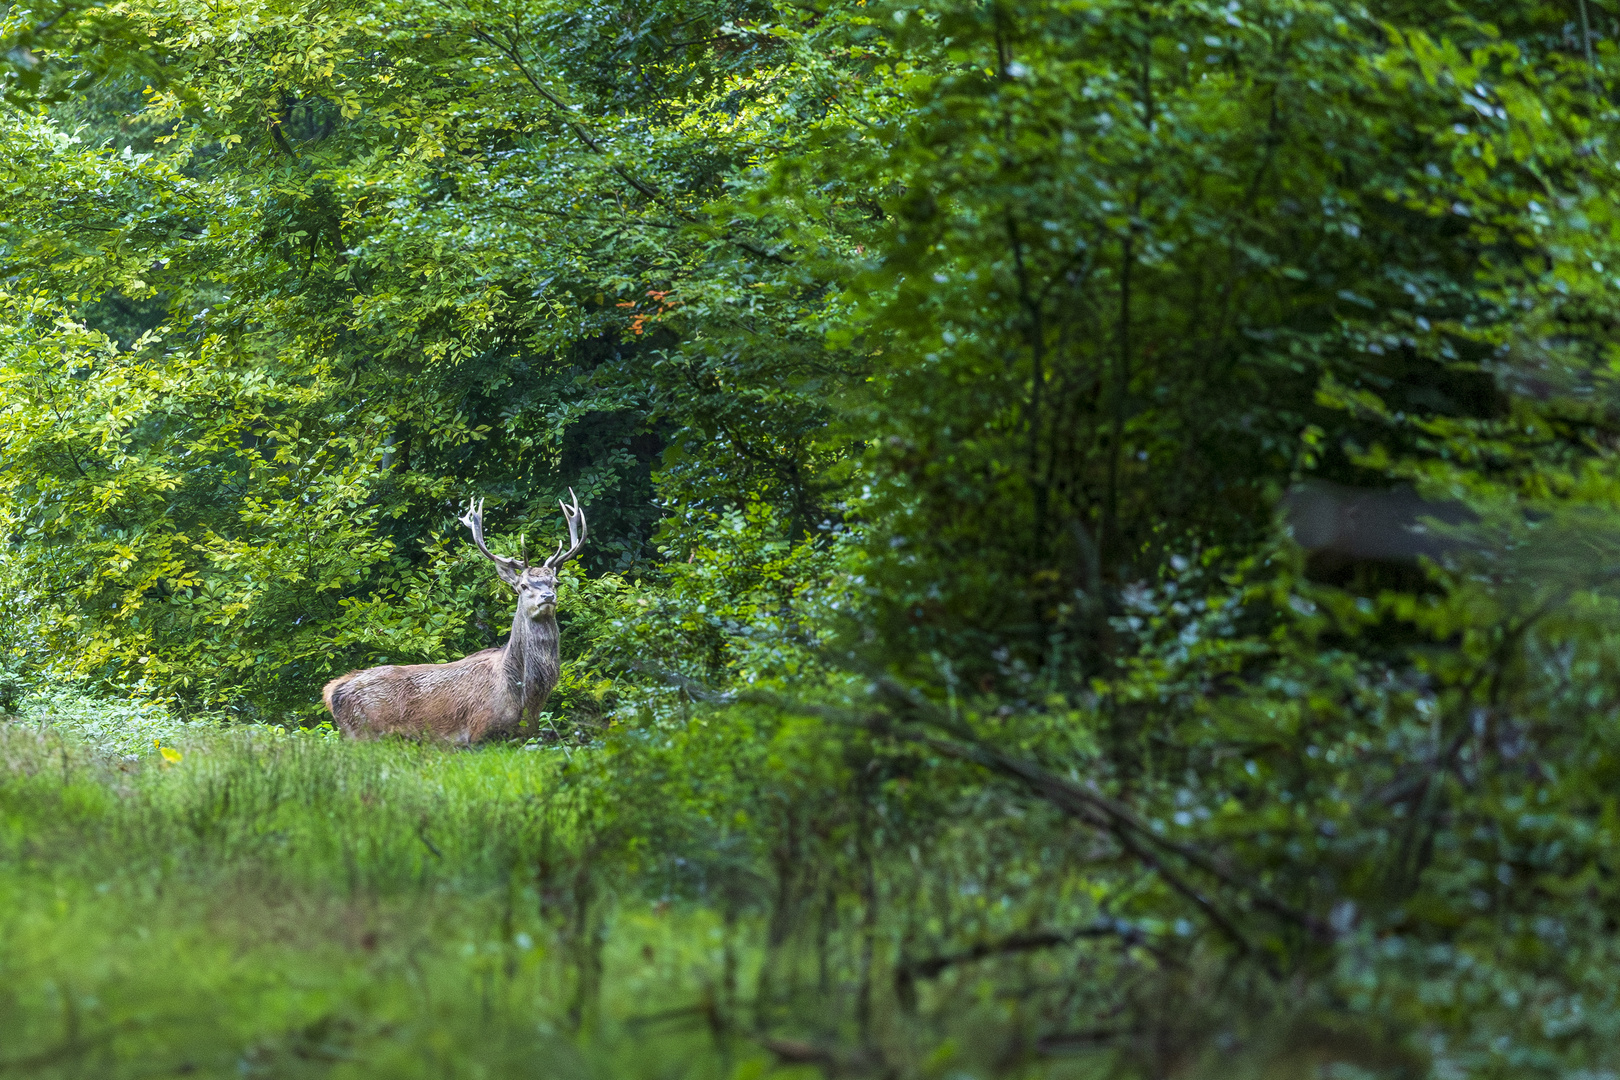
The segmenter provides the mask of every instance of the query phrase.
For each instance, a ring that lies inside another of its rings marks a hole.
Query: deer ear
[[[521,577],[520,572],[506,562],[495,562],[497,573],[504,582],[514,589],[518,587]]]

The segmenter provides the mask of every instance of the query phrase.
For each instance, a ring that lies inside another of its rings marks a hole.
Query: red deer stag
[[[585,518],[571,489],[572,505],[561,503],[569,534],[568,544],[536,568],[521,560],[491,554],[482,536],[482,501],[470,505],[462,518],[480,552],[495,564],[498,575],[519,594],[509,642],[446,664],[388,665],[352,672],[329,682],[323,689],[324,701],[339,728],[353,738],[391,734],[436,736],[466,745],[494,732],[512,730],[524,716],[538,712],[557,683],[560,669],[558,626],[556,620],[557,569],[579,552],[588,533]]]

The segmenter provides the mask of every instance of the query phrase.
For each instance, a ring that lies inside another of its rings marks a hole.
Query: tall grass
[[[104,715],[67,697],[34,701],[24,719],[0,724],[0,1077],[811,1077],[1158,1076],[1153,1061],[1192,1060],[1164,1040],[1140,1040],[1119,1016],[1155,1014],[1197,1047],[1203,1020],[1176,1003],[1209,998],[1184,968],[1172,996],[1143,940],[1148,931],[1098,908],[1095,856],[1028,805],[971,785],[948,797],[828,752],[815,730],[754,724],[745,711],[624,730],[602,746],[565,751],[494,745],[465,750],[396,741],[353,743],[322,733],[176,723],[153,709]]]
[[[718,919],[707,911],[626,904],[609,933],[583,917],[575,808],[558,794],[564,762],[549,754],[496,747],[465,754],[403,743],[355,744],[259,729],[170,733],[171,756],[109,754],[73,731],[15,722],[0,731],[0,1032],[0,1076],[477,1076],[662,1075],[672,1053],[698,1075],[729,1071],[728,1049],[698,1025],[643,1022],[636,1017],[689,1006],[716,977]],[[581,928],[601,939],[581,948]],[[649,1034],[665,1049],[647,1053]]]

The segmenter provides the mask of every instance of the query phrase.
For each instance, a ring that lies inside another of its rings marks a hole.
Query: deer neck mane
[[[515,615],[510,636],[502,651],[502,668],[509,686],[519,695],[525,712],[554,687],[559,670],[558,626],[554,615],[535,620],[525,619],[520,611]]]

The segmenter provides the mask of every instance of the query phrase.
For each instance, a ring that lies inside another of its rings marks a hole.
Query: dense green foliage
[[[698,1075],[808,1063],[837,1074],[1185,1076],[1249,1069],[1337,1076],[1612,1076],[1620,759],[1620,352],[1620,151],[1615,69],[1620,13],[1604,2],[1253,0],[547,4],[133,0],[5,11],[0,173],[1,708],[63,678],[195,721],[181,762],[123,761],[110,720],[63,741],[59,785],[35,736],[15,732],[1,786],[20,913],[91,881],[145,829],[122,899],[209,928],[208,874],[245,899],[294,878],[309,899],[467,927],[507,957],[519,908],[544,921],[549,843],[563,844],[576,891],[537,968],[510,958],[486,1008],[551,1023],[580,1069],[621,1069],[641,903],[674,903],[682,940],[720,926],[720,969],[674,968],[655,991],[709,1026],[684,1052]],[[527,751],[345,746],[264,729],[314,724],[323,680],[363,663],[448,660],[498,641],[511,601],[453,523],[459,502],[486,494],[497,549],[546,548],[570,486],[590,513],[592,544],[564,584],[564,679]],[[424,946],[443,974],[387,974],[377,1004],[342,1014],[350,1032],[438,1031],[407,983],[494,987],[445,932]],[[231,1029],[218,1061],[336,1014],[292,1000],[285,1024]],[[366,790],[396,809],[316,822],[330,783],[344,807]],[[411,833],[466,813],[470,847],[451,852]],[[303,836],[292,855],[231,846],[236,831]],[[365,967],[337,930],[327,978],[334,989]],[[198,846],[196,882],[164,858],[187,828]],[[1323,537],[1300,508],[1360,500]],[[443,1016],[445,1040],[473,1031],[472,1012]]]

